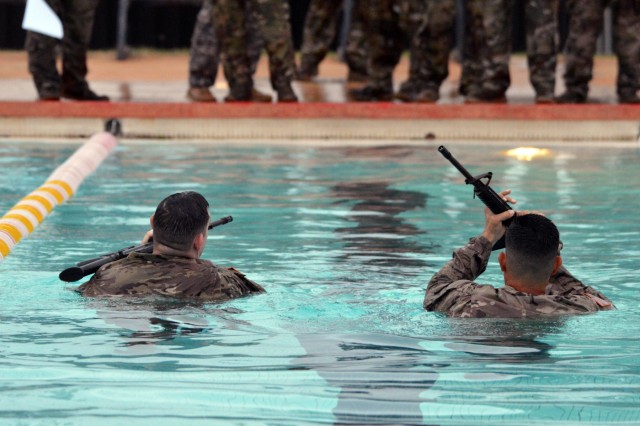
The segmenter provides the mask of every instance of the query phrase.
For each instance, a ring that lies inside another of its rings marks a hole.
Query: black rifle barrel
[[[439,146],[438,151],[458,169],[465,176],[465,183],[473,185],[475,195],[496,215],[511,209],[510,205],[486,183],[481,180],[483,178],[491,178],[492,174],[489,172],[482,176],[475,177],[468,172],[453,156],[444,146]],[[505,241],[504,236],[493,245],[493,250],[498,250],[505,247]],[[502,222],[505,226],[509,225],[512,219],[510,218]]]
[[[77,263],[76,266],[65,269],[59,275],[59,279],[66,282],[74,282],[79,280],[88,275],[95,273],[101,266],[126,257],[131,253],[135,252],[142,253],[151,253],[153,249],[153,243],[149,242],[138,246],[132,246],[104,255]],[[209,230],[215,227],[226,224],[233,221],[233,216],[227,216],[212,222],[208,226]]]
[[[445,146],[439,146],[438,151],[448,160],[461,172],[466,179],[466,183],[472,183],[475,179],[466,169],[466,168],[459,163],[448,150]]]

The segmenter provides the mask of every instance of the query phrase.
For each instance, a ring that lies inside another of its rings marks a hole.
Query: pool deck
[[[617,105],[615,93],[616,60],[612,57],[597,57],[590,95],[590,103],[585,105],[535,105],[533,91],[529,83],[525,57],[514,54],[511,64],[512,85],[507,94],[508,104],[465,104],[464,99],[456,94],[461,67],[453,61],[450,65],[450,76],[441,87],[441,100],[436,104],[410,104],[398,102],[357,103],[348,101],[347,92],[353,86],[345,81],[346,66],[334,57],[329,57],[321,64],[319,77],[313,82],[294,82],[294,89],[301,101],[296,104],[223,103],[227,88],[220,71],[213,92],[219,103],[194,103],[186,99],[188,55],[186,51],[134,51],[130,58],[123,61],[116,60],[114,52],[91,52],[89,58],[89,82],[96,92],[110,96],[112,102],[39,102],[27,68],[26,52],[19,51],[0,51],[0,136],[7,138],[43,137],[83,137],[101,127],[104,120],[115,117],[123,120],[126,137],[136,138],[207,139],[327,139],[480,140],[520,139],[542,141],[637,141],[640,127],[640,105]],[[264,56],[259,64],[255,79],[257,88],[272,94],[268,78],[268,64]],[[407,77],[408,61],[405,56],[393,75],[397,86]],[[563,92],[561,63],[559,64],[556,93]]]

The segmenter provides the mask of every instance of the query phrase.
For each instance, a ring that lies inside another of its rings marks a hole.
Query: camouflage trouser
[[[465,34],[463,58],[463,70],[461,80],[461,92],[465,94],[476,91],[481,87],[482,75],[484,67],[481,50],[485,49],[484,42],[485,33],[484,28],[484,19],[485,15],[482,0],[474,0],[464,1],[464,11],[456,11],[456,0],[428,0],[426,13],[416,34],[416,41],[419,47],[417,51],[420,65],[420,81],[423,86],[432,90],[437,90],[448,75],[448,68],[450,53],[454,46],[454,27],[457,12],[463,12],[465,16]]]
[[[530,81],[538,97],[553,97],[555,89],[558,41],[557,28],[557,22],[558,0],[527,0],[525,4],[526,46]]]
[[[454,30],[456,11],[456,0],[428,0],[427,7],[420,25],[415,35],[416,51],[415,55],[419,73],[420,84],[429,89],[438,90],[443,81],[448,77],[448,70],[449,56],[454,44]]]
[[[214,4],[214,21],[217,35],[223,53],[222,60],[225,76],[229,84],[231,93],[240,97],[249,96],[253,84],[251,60],[248,55],[248,32],[247,5],[255,13],[259,29],[264,41],[264,45],[269,57],[270,80],[274,90],[291,85],[295,68],[294,50],[289,18],[289,3],[284,0],[216,0]]]
[[[508,0],[470,0],[468,4],[466,20],[466,37],[464,47],[463,77],[461,83],[461,91],[468,94],[481,93],[496,95],[504,95],[510,84],[509,63],[510,53],[512,2]],[[527,55],[531,82],[538,96],[553,96],[555,84],[556,52],[557,48],[557,10],[558,0],[525,0],[525,21],[527,37]]]
[[[220,50],[213,24],[213,0],[204,0],[201,9],[198,14],[191,41],[189,65],[189,81],[190,87],[200,87],[207,88],[212,86],[215,82],[219,61]],[[263,41],[258,28],[255,15],[249,12],[247,21],[248,29],[248,51],[252,75],[254,74],[258,63],[263,45]]]
[[[617,94],[625,94],[634,93],[639,89],[640,69],[640,4],[635,0],[592,0],[587,3],[576,0],[567,0],[567,7],[570,19],[568,36],[565,49],[566,68],[564,78],[567,90],[584,96],[588,95],[588,85],[592,77],[593,59],[596,49],[597,38],[602,31],[604,10],[610,3],[613,19],[613,47],[618,59]]]
[[[343,0],[312,0],[306,15],[301,50],[301,69],[314,70],[325,57],[336,34],[337,24],[336,20],[343,5]],[[365,38],[362,20],[361,12],[356,3],[360,0],[355,0],[351,13],[349,28],[345,50],[345,59],[350,69],[366,76],[366,59]]]
[[[389,92],[393,90],[392,74],[407,44],[410,44],[411,55],[410,66],[410,79],[418,74],[418,67],[415,60],[415,53],[416,47],[413,36],[416,32],[424,12],[424,0],[371,0],[358,2],[363,18],[365,28],[369,37],[366,42],[368,53],[368,85],[377,89]]]
[[[219,61],[219,53],[218,44],[213,25],[213,0],[204,0],[201,8],[198,14],[191,40],[189,63],[189,83],[190,87],[198,87],[207,88],[212,86],[215,82]]]
[[[463,59],[463,77],[461,83],[461,92],[468,95],[491,96],[499,96],[504,94],[510,85],[509,63],[510,49],[511,19],[512,6],[510,0],[470,0],[467,10]]]
[[[62,51],[62,76],[57,72],[55,48],[59,41],[54,38],[28,30],[25,47],[28,53],[29,70],[33,77],[36,88],[41,97],[46,96],[59,96],[61,89],[72,92],[81,92],[88,88],[86,77],[88,72],[86,63],[87,52],[91,37],[95,12],[100,0],[45,0],[63,22],[64,36],[61,43]]]

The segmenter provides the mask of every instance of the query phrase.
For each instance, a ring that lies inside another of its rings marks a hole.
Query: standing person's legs
[[[363,9],[364,13],[364,23],[368,38],[367,42],[368,56],[368,83],[361,89],[355,89],[349,92],[354,101],[390,101],[393,97],[393,71],[399,60],[404,47],[402,34],[398,26],[398,16],[394,8],[395,0],[370,0],[367,7]]]
[[[61,93],[61,79],[56,66],[56,47],[58,40],[52,37],[36,32],[27,31],[25,46],[28,56],[28,69],[32,76],[40,100],[59,100]],[[59,17],[63,14],[63,8],[61,0],[48,0],[49,5]]]
[[[28,54],[28,67],[33,79],[40,100],[60,100],[60,78],[56,66],[55,48],[57,43],[57,39],[35,32],[27,31],[25,47]]]
[[[61,15],[64,31],[64,36],[62,42],[62,80],[61,91],[63,97],[79,100],[91,100],[106,101],[109,97],[96,95],[89,87],[86,78],[88,72],[87,63],[87,53],[93,29],[95,13],[99,0],[69,0],[65,3],[65,12]]]
[[[464,32],[465,36],[463,42],[462,51],[462,66],[459,91],[461,95],[466,96],[470,93],[480,90],[481,86],[483,65],[481,56],[484,45],[485,34],[483,22],[484,12],[484,0],[464,0],[464,6],[465,28]]]
[[[337,22],[343,1],[341,0],[311,0],[305,19],[301,52],[300,66],[296,74],[296,79],[303,81],[309,81],[318,74],[318,65],[325,57],[335,37],[336,33]]]
[[[530,81],[536,93],[536,103],[550,103],[554,101],[555,81],[557,58],[557,20],[558,0],[526,0],[525,7],[527,57],[529,70]]]
[[[353,0],[350,18],[349,30],[347,36],[347,40],[344,53],[346,62],[349,68],[347,79],[350,82],[364,82],[367,78],[367,52],[366,39],[363,18],[363,7],[367,7],[368,3],[362,0]]]
[[[637,93],[640,88],[640,2],[635,2],[631,0],[617,0],[612,3],[612,13],[614,20],[614,34],[613,38],[614,46],[614,50],[618,59],[618,72],[616,84],[618,99],[620,103],[627,103],[636,104],[640,103],[640,98]]]
[[[408,88],[415,86],[411,90],[416,92],[419,81],[420,69],[419,56],[416,34],[422,22],[428,6],[426,0],[403,0],[401,4],[399,19],[399,29],[401,30],[403,40],[408,41],[409,55],[409,66],[408,79],[403,85]]]
[[[506,102],[506,92],[510,85],[509,61],[510,57],[511,25],[512,4],[511,0],[485,0],[482,11],[483,45],[480,51],[480,59],[482,66],[482,72],[478,87],[474,87],[468,94],[466,102]]]
[[[290,18],[289,3],[285,0],[252,0],[252,6],[257,14],[258,22],[264,41],[269,60],[270,79],[273,89],[277,92],[278,102],[297,102],[297,98],[291,86],[295,70],[295,57],[291,30],[289,18]]]
[[[456,13],[456,0],[429,0],[421,23],[416,32],[413,39],[414,47],[412,54],[415,58],[418,75],[413,85],[403,84],[397,96],[401,100],[408,102],[436,102],[439,97],[439,88],[448,75],[449,56],[454,44],[454,29]]]
[[[229,86],[229,93],[224,100],[230,102],[252,100],[253,80],[251,73],[251,67],[247,52],[246,4],[246,0],[215,0],[213,7],[213,19],[216,36],[219,43],[224,74]]]
[[[191,41],[189,60],[189,89],[187,93],[187,97],[192,100],[198,102],[215,102],[216,100],[211,93],[209,88],[214,85],[217,73],[219,62],[219,55],[218,44],[213,23],[213,0],[204,0],[197,17],[192,36]]]
[[[566,90],[556,101],[560,103],[584,103],[587,99],[589,88],[589,83],[592,78],[593,60],[595,54],[597,39],[602,31],[605,0],[591,0],[587,2],[580,0],[567,0],[566,4],[569,17],[569,31],[565,47],[565,66],[564,79]]]

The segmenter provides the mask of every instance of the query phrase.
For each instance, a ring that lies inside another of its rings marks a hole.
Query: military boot
[[[640,104],[640,98],[635,91],[623,91],[618,94],[618,102],[621,104]]]
[[[347,78],[347,82],[354,83],[365,83],[367,80],[367,76],[366,72],[364,72],[350,68],[348,72]]]
[[[563,94],[556,98],[556,103],[563,104],[583,104],[587,102],[587,95],[581,92],[570,90],[566,90]]]
[[[316,76],[318,75],[318,65],[316,64],[314,65],[309,63],[303,62],[300,67],[295,70],[294,75],[294,79],[298,81],[308,82],[312,80]]]
[[[367,85],[359,89],[353,89],[349,91],[349,96],[353,101],[362,102],[391,101],[393,98],[393,91]]]
[[[276,89],[277,95],[277,103],[293,103],[298,102],[298,98],[292,88],[291,84],[283,84]]]
[[[266,94],[259,91],[254,87],[248,87],[245,85],[239,87],[235,87],[230,90],[229,93],[224,99],[225,102],[259,102],[266,103],[271,102],[271,96]]]
[[[507,103],[507,99],[505,94],[491,90],[482,88],[478,89],[470,89],[468,94],[464,102],[470,104],[483,103],[487,103],[502,104]]]
[[[189,100],[196,102],[216,102],[216,98],[211,94],[210,90],[206,87],[190,87],[186,95]]]
[[[80,89],[71,89],[63,87],[60,95],[64,98],[80,101],[109,101],[109,97],[104,95],[99,95],[94,92],[87,86]]]

